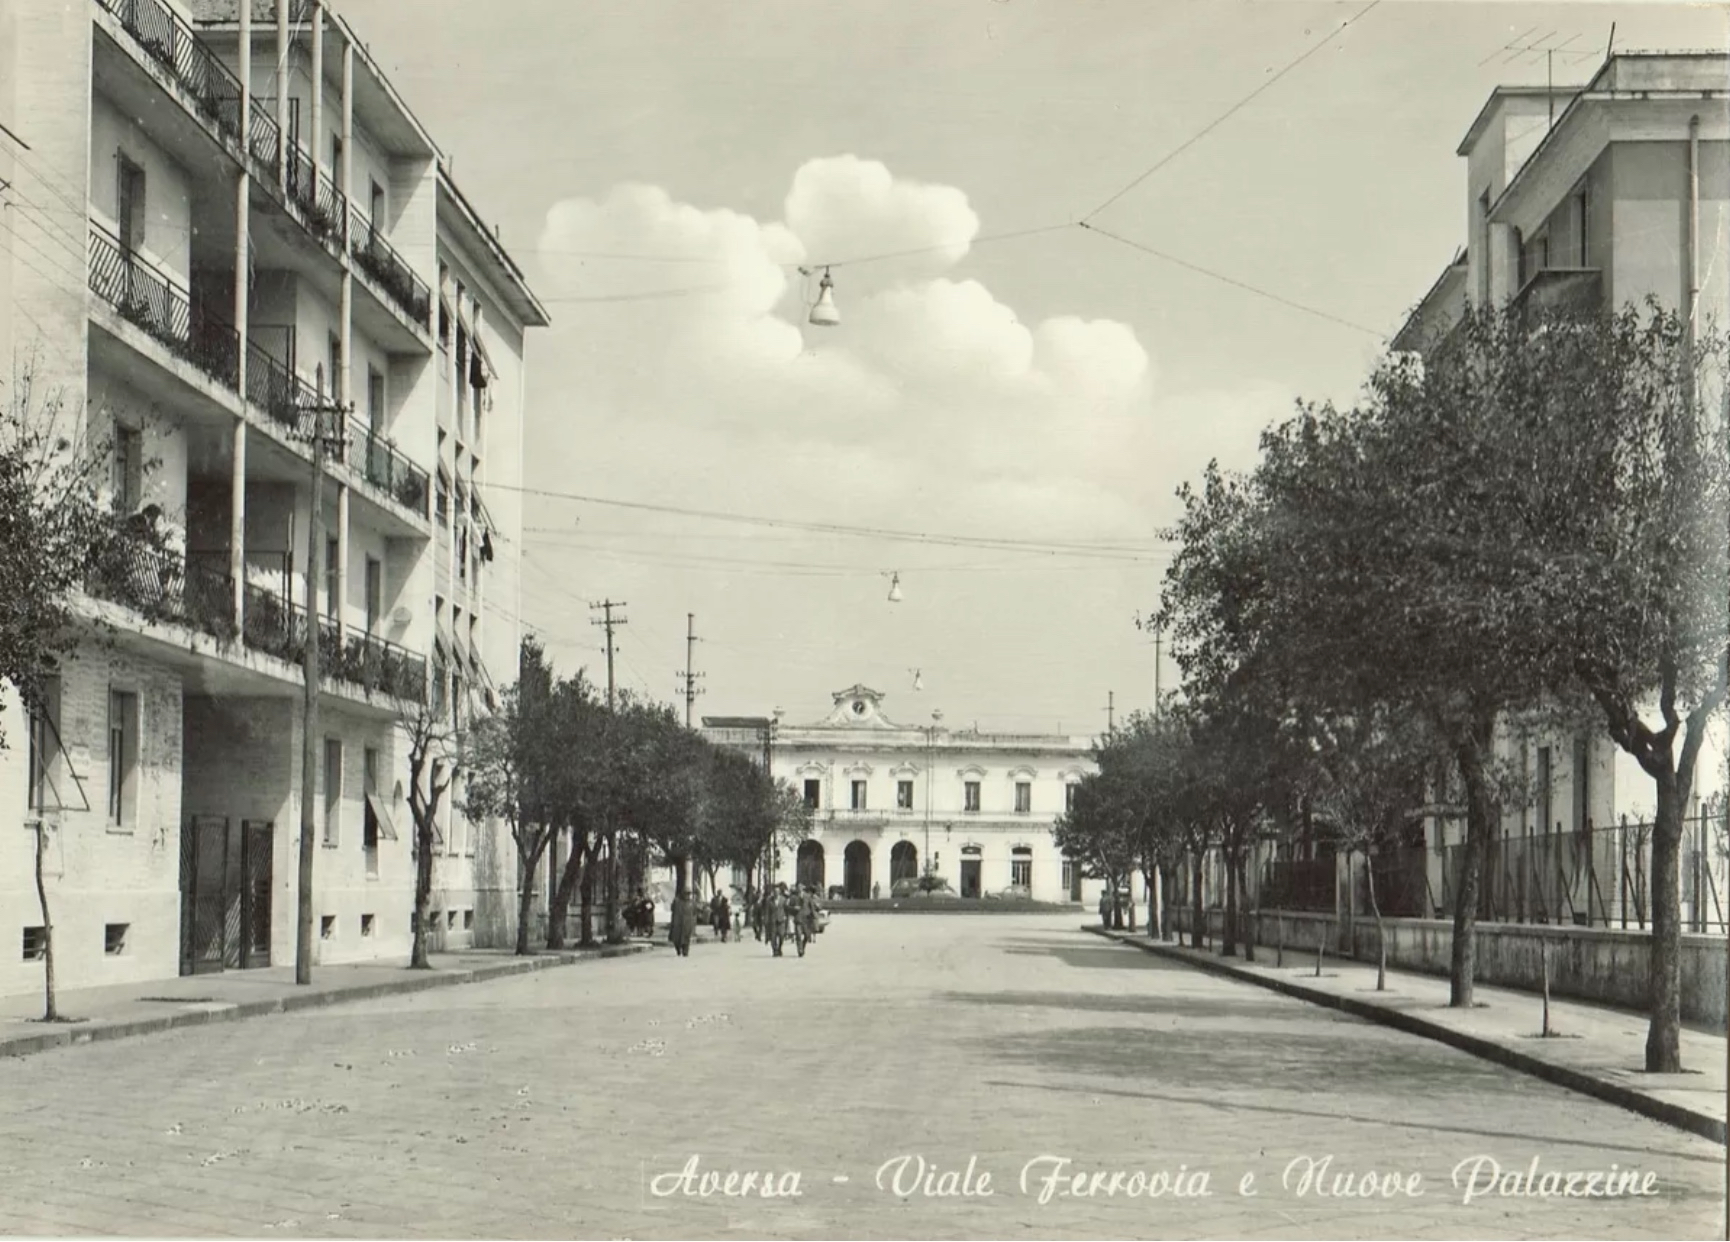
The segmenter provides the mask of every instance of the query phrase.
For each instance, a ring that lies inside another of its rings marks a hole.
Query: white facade
[[[1099,883],[1083,883],[1053,842],[1052,825],[1068,806],[1069,788],[1097,769],[1092,756],[1093,739],[1041,734],[992,734],[894,721],[884,710],[884,694],[858,685],[833,694],[833,710],[811,724],[776,724],[769,747],[772,774],[802,793],[814,814],[814,831],[806,845],[779,860],[777,878],[813,884],[823,892],[857,899],[892,896],[897,881],[919,877],[930,866],[964,899],[979,898],[1025,884],[1034,899],[1053,902],[1097,900]],[[706,717],[703,731],[713,740],[762,755],[764,734],[732,718]]]
[[[0,28],[0,120],[31,149],[6,149],[6,229],[0,232],[0,355],[58,389],[72,418],[115,449],[114,504],[126,513],[154,505],[170,535],[171,555],[92,584],[81,609],[115,627],[111,648],[92,644],[64,667],[46,720],[33,725],[8,693],[0,788],[0,995],[40,988],[32,824],[46,825],[58,979],[66,987],[292,961],[302,762],[301,670],[309,557],[323,658],[316,782],[315,940],[324,963],[405,955],[410,939],[413,873],[403,713],[420,701],[484,711],[491,687],[513,681],[519,635],[517,561],[493,550],[520,547],[524,335],[547,319],[517,270],[452,182],[439,152],[339,15],[314,4],[279,23],[275,4],[251,0],[244,33],[234,0],[201,0],[187,9],[153,0],[10,0]],[[436,947],[505,941],[514,912],[514,862],[499,824],[446,823],[435,868]],[[341,444],[323,470],[320,546],[311,547],[311,405],[341,405]],[[462,272],[456,331],[441,331],[440,277]],[[460,479],[463,508],[439,503],[439,478]],[[472,552],[459,576],[452,567],[456,546]]]

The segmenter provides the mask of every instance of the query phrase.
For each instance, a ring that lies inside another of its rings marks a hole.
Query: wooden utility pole
[[[1114,734],[1114,692],[1108,692],[1108,704],[1106,710],[1108,719],[1107,736],[1109,737]]]
[[[317,604],[317,580],[324,559],[322,509],[325,441],[340,436],[344,411],[340,403],[326,400],[324,371],[321,364],[316,375],[315,400],[307,415],[310,424],[302,429],[311,446],[311,476],[305,594],[305,630],[303,636],[303,746],[297,891],[297,931],[295,977],[297,985],[311,984],[313,946],[313,889],[319,754],[318,700],[320,681],[320,647],[321,629]]]
[[[694,614],[688,614],[687,645],[687,662],[684,672],[678,676],[682,684],[685,703],[685,726],[690,729],[692,722],[692,716],[695,698],[703,692],[696,685],[703,675],[694,671],[694,646],[699,640],[694,631]]]
[[[608,692],[608,710],[613,711],[615,707],[616,691],[614,664],[615,647],[614,642],[614,634],[615,628],[624,626],[627,622],[626,618],[613,616],[613,610],[625,607],[625,603],[606,600],[600,603],[590,605],[591,609],[601,609],[604,617],[591,620],[591,624],[603,626],[606,634],[606,645]]]

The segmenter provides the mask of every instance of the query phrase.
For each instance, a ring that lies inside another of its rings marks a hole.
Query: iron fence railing
[[[281,129],[268,107],[272,101],[253,98],[250,102],[247,149],[252,158],[263,166],[273,184],[278,174],[282,156],[281,145]]]
[[[180,357],[232,389],[238,384],[238,338],[231,326],[200,309],[196,315],[188,292],[100,226],[90,223],[88,278],[90,289],[130,321]]]
[[[424,703],[427,690],[427,658],[370,634],[353,634],[345,642],[334,618],[322,616],[316,621],[322,677],[355,685],[370,694],[379,694]],[[253,584],[246,585],[243,639],[246,645],[294,664],[304,660],[307,629],[305,609],[272,590]]]
[[[316,196],[313,203],[313,224],[315,229],[327,238],[336,239],[341,237],[348,220],[347,195],[337,187],[331,175],[321,168],[317,171],[316,186]]]
[[[121,532],[92,560],[86,579],[87,590],[93,595],[129,608],[151,622],[182,624],[220,638],[232,632],[232,578],[204,561],[185,558]]]
[[[313,410],[318,403],[318,393],[285,364],[274,357],[253,340],[247,343],[247,399],[293,436],[308,441],[313,427]]]
[[[1333,858],[1312,860],[1272,860],[1265,865],[1260,890],[1260,902],[1264,908],[1294,910],[1335,910],[1337,894],[1337,864]]]
[[[408,266],[384,237],[382,231],[357,208],[351,211],[349,236],[351,253],[357,265],[376,282],[409,318],[431,332],[431,290]]]
[[[195,109],[205,122],[227,138],[237,142],[241,141],[241,88],[238,79],[180,16],[160,0],[98,0],[144,50],[194,101]]]
[[[351,420],[350,433],[355,449],[350,463],[369,483],[390,495],[394,500],[424,519],[428,515],[429,477],[425,470],[416,465],[397,449],[358,420]]]

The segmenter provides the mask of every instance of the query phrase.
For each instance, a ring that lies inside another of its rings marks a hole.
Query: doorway
[[[962,858],[960,866],[960,897],[976,899],[981,896],[982,849],[978,846],[963,846],[962,851]]]
[[[181,844],[181,935],[180,974],[187,975],[270,965],[273,826],[270,822],[242,821],[236,826],[225,816],[194,816],[184,831]]]
[[[796,871],[798,886],[808,888],[820,894],[825,893],[825,854],[821,842],[808,838],[798,846]]]
[[[863,841],[856,840],[846,846],[844,853],[844,887],[848,899],[862,900],[870,898],[871,850]]]
[[[903,881],[911,881],[918,878],[918,856],[917,849],[910,841],[901,841],[893,846],[891,852],[891,889]]]

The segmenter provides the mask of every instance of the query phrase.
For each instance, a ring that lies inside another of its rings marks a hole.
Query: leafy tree
[[[459,766],[460,744],[452,719],[434,703],[405,704],[399,711],[399,721],[407,741],[409,772],[407,797],[411,813],[415,863],[414,930],[411,952],[411,969],[429,969],[429,910],[434,877],[435,842],[438,836],[438,818]]]

